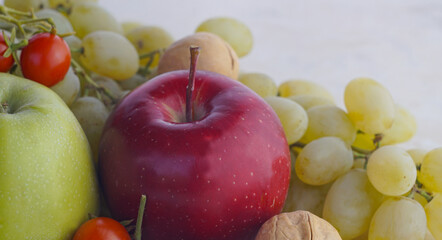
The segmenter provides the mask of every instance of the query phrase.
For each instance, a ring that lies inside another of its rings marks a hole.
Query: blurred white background
[[[403,147],[421,147],[429,149],[442,145],[442,0],[379,0],[365,1],[337,0],[333,1],[325,0],[225,0],[221,1],[207,0],[193,0],[189,1],[171,0],[152,1],[142,0],[99,0],[101,4],[110,11],[121,21],[135,21],[150,25],[157,25],[166,29],[177,39],[193,33],[198,24],[209,18],[217,16],[230,16],[240,20],[250,27],[255,39],[253,51],[240,60],[241,71],[254,71],[266,73],[279,83],[295,78],[310,80],[319,83],[331,91],[339,105],[343,107],[343,94],[345,86],[351,79],[362,76],[374,78],[388,88],[396,102],[410,110],[417,119],[418,127],[417,135]]]

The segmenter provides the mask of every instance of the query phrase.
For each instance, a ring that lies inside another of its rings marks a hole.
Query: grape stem
[[[81,79],[89,84],[95,89],[96,89],[99,94],[103,93],[104,94],[110,99],[113,104],[114,104],[118,102],[118,98],[114,96],[112,92],[106,88],[99,86],[86,72],[78,62],[76,62],[72,57],[71,61],[71,65],[76,75]],[[101,95],[99,95],[99,98],[101,98]]]
[[[413,188],[409,196],[413,196],[415,192],[419,194],[426,199],[427,202],[430,202],[433,198],[433,196],[429,193],[422,189],[417,186],[417,185],[416,183],[413,187]]]
[[[191,102],[194,89],[195,79],[196,68],[199,55],[201,49],[197,46],[190,46],[190,55],[191,53],[190,62],[189,81],[186,90],[186,121],[188,122],[192,122],[193,120],[193,113],[192,102]]]
[[[354,160],[359,159],[364,159],[364,164],[363,168],[365,169],[367,168],[368,160],[369,155],[361,153],[358,152],[353,150],[353,156]]]
[[[352,150],[357,153],[360,154],[364,155],[364,157],[365,157],[371,154],[373,151],[363,149],[353,146],[351,146]],[[359,157],[361,156],[359,155],[358,155]]]
[[[380,147],[380,143],[383,138],[383,134],[381,133],[377,133],[379,134],[375,134],[373,141],[373,143],[374,143],[376,147],[375,146],[375,150],[379,148]]]
[[[421,169],[422,164],[418,164],[416,167],[416,168],[419,172]]]
[[[140,55],[139,58],[139,59],[143,59],[147,58],[149,59],[145,66],[139,68],[141,69],[138,70],[138,74],[144,77],[147,76],[150,72],[150,68],[153,62],[156,55],[161,55],[161,53],[165,50],[163,49],[158,49],[148,53]]]
[[[368,150],[362,149],[352,145],[351,147],[353,152],[354,159],[362,158],[365,159],[363,168],[366,169],[367,169],[368,160],[371,154],[375,151],[380,147],[380,143],[383,137],[383,134],[376,134],[374,135],[373,144],[375,145],[375,149],[371,150]],[[363,134],[365,133],[359,130],[358,130],[357,134]]]

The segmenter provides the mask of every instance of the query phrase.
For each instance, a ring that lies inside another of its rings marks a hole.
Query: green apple
[[[0,226],[0,239],[31,239],[60,240],[70,239],[79,225],[87,219],[88,213],[97,214],[99,209],[98,183],[89,145],[86,137],[78,122],[70,110],[56,93],[40,84],[8,74],[0,73]]]

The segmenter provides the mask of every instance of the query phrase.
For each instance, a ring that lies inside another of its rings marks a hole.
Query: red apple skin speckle
[[[149,81],[126,96],[115,109],[107,121],[102,137],[99,154],[99,172],[105,196],[112,214],[118,220],[136,219],[141,194],[147,195],[147,201],[142,230],[143,239],[168,240],[186,239],[199,240],[222,239],[237,240],[253,239],[262,224],[267,220],[281,211],[286,197],[290,176],[290,154],[281,124],[273,110],[263,99],[240,83],[221,75],[210,72],[197,71],[193,98],[196,120],[192,122],[185,122],[185,98],[188,79],[188,71],[182,70],[163,74]]]

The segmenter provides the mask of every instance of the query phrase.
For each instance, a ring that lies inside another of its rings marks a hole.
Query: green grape
[[[407,110],[401,106],[396,105],[395,109],[395,117],[392,126],[383,133],[383,137],[380,145],[391,145],[408,141],[415,135],[417,128],[416,120],[412,114]]]
[[[307,111],[311,108],[317,106],[322,106],[324,105],[333,106],[335,105],[333,101],[328,98],[311,95],[296,95],[292,96],[286,97],[298,103],[299,104]]]
[[[60,7],[68,8],[72,7],[72,5],[80,3],[89,2],[98,2],[98,0],[47,0],[49,1],[49,5],[51,8],[55,8]]]
[[[424,240],[427,227],[427,222],[424,208],[414,200],[406,197],[392,197],[383,202],[379,208],[376,211],[371,221],[369,231],[369,240],[378,240],[382,239],[395,240]]]
[[[346,144],[351,145],[354,141],[356,137],[356,132],[357,132],[355,127],[348,117],[348,116],[343,110],[336,106],[325,105],[323,106],[318,106],[311,108],[307,111],[308,119],[308,126],[307,130],[304,135],[299,142],[308,143],[316,139],[327,136],[333,136],[341,138]]]
[[[417,171],[413,160],[409,154],[398,146],[384,146],[373,152],[369,158],[367,166],[367,173],[370,181],[377,190],[385,195],[392,196],[397,196],[402,195],[410,191],[416,181]]]
[[[124,22],[121,23],[121,24],[123,31],[124,35],[128,34],[128,33],[136,28],[141,27],[142,25],[142,24],[138,22],[126,21]]]
[[[63,80],[59,82],[55,85],[50,88],[59,95],[68,106],[70,106],[76,99],[80,91],[80,83],[79,79],[72,69],[70,67],[66,75]]]
[[[428,224],[428,228],[431,233],[435,239],[440,240],[438,239],[442,239],[442,195],[440,192],[439,194],[435,194],[434,198],[425,206],[425,210],[427,218]]]
[[[123,91],[119,84],[114,80],[110,78],[98,75],[92,75],[92,79],[101,87],[107,89],[115,98],[119,99],[123,95]],[[113,104],[111,99],[107,96],[101,93],[101,101],[105,104],[106,107],[112,107]],[[90,91],[89,89],[88,96],[90,96],[97,97],[100,93],[95,89],[91,89]]]
[[[353,154],[351,148],[342,139],[335,137],[322,137],[311,142],[306,145],[299,154],[296,160],[295,169],[297,176],[305,183],[312,185],[321,185],[329,183],[333,181],[340,176],[350,170],[353,165]]]
[[[415,149],[411,149],[407,150],[407,152],[412,158],[416,166],[421,164],[425,156],[428,152],[429,151],[424,149],[418,148],[413,148]]]
[[[324,98],[328,99],[332,102],[334,102],[334,99],[332,95],[323,87],[313,82],[308,81],[304,80],[288,80],[280,85],[278,89],[279,95],[283,97],[295,96],[302,95],[310,95]]]
[[[289,145],[294,143],[298,141],[302,137],[306,130],[308,125],[308,119],[307,114],[303,108],[298,104],[290,100],[280,97],[273,96],[265,98],[266,102],[270,105],[278,116],[282,124],[287,141]]]
[[[35,13],[36,16],[40,18],[52,18],[56,27],[58,35],[59,34],[71,33],[74,32],[74,31],[72,26],[68,19],[63,15],[57,11],[52,9],[44,9]]]
[[[324,201],[328,191],[333,183],[331,183],[319,186],[315,186],[309,185],[301,181],[297,176],[294,170],[292,169],[292,173],[288,192],[284,207],[282,212],[291,212],[299,210],[303,210],[308,211],[320,217],[322,216]],[[291,153],[292,163],[292,167],[293,169],[295,165],[295,161],[296,157]]]
[[[76,33],[79,38],[83,38],[90,33],[101,30],[105,31],[109,31],[121,34],[123,33],[121,26],[113,16],[105,9],[96,3],[92,2],[84,2],[82,3],[74,4],[72,8],[68,17]]]
[[[130,78],[123,81],[120,81],[118,82],[122,89],[127,90],[132,90],[146,82],[149,78],[147,77],[142,76],[138,74],[136,74]]]
[[[160,50],[165,49],[175,41],[170,34],[161,27],[151,26],[142,26],[134,29],[125,35],[127,39],[131,42],[136,49],[139,55],[141,56],[145,54],[148,54],[156,50]],[[152,62],[151,63],[150,67],[154,67],[158,65],[160,54],[155,54]],[[141,58],[140,61],[140,65],[145,66],[149,62],[150,58]]]
[[[420,182],[424,185],[425,188],[432,192],[438,192],[442,193],[442,175],[441,177],[442,171],[442,147],[431,150],[431,151],[426,154],[422,162],[420,170],[419,178]]]
[[[303,182],[293,173],[290,183],[290,185],[286,201],[284,207],[283,212],[291,212],[299,210],[303,210],[308,211],[320,217],[322,216],[323,209],[325,197],[332,184],[333,183],[326,184],[319,186],[315,186],[307,184]]]
[[[32,9],[35,11],[46,8],[49,6],[48,0],[4,0],[4,5],[7,7],[15,9],[20,11],[24,11],[26,12],[31,10]]]
[[[77,50],[81,49],[82,41],[81,39],[74,35],[70,35],[72,36],[65,37],[64,39],[68,45],[71,51],[71,57],[78,62],[80,62],[80,57],[81,53],[78,51]]]
[[[249,28],[245,24],[241,22],[236,19],[225,17],[218,17],[216,18],[212,18],[207,20],[202,23],[197,27],[196,32],[209,32],[217,35],[227,42],[234,50],[238,56],[238,57],[242,57],[248,54],[252,50],[253,44],[253,37],[251,32]]]
[[[139,64],[138,55],[135,49],[127,39],[121,35],[107,31],[96,31],[86,36],[82,42],[82,52],[80,59],[83,65],[88,69],[101,75],[117,80],[122,80],[127,79],[135,75],[138,70]]]
[[[123,90],[122,89],[120,85],[114,80],[108,77],[103,76],[95,74],[92,74],[91,77],[99,86],[105,88],[110,91],[113,95],[117,96],[121,95]],[[92,95],[95,94],[94,90],[90,91],[91,96]]]
[[[359,78],[351,81],[346,87],[344,93],[344,101],[349,117],[354,123],[357,129],[359,129],[366,133],[371,134],[383,133],[386,130],[392,126],[395,115],[395,106],[392,98],[387,89],[377,82],[368,78]]]
[[[95,163],[97,163],[98,159],[98,149],[102,131],[105,123],[109,114],[108,110],[102,102],[96,98],[85,96],[77,99],[70,107],[71,111],[72,111],[79,122],[81,126],[85,133],[91,147],[92,152]]]
[[[373,215],[383,200],[383,195],[374,188],[369,181],[365,170],[359,169],[353,169],[340,177],[334,182],[327,195],[324,203],[323,218],[333,225],[338,231],[341,237],[345,240],[354,238],[364,234],[369,228],[370,222]]]
[[[276,96],[277,94],[277,86],[273,79],[267,75],[262,73],[244,73],[239,76],[238,80],[245,85],[251,89],[260,96],[264,98],[270,96]]]
[[[412,158],[416,166],[420,166],[422,163],[425,156],[429,151],[424,149],[416,148],[415,149],[411,149],[407,150],[407,152]],[[417,179],[420,183],[421,181],[421,174],[420,167],[419,170],[417,172]],[[427,204],[426,200],[422,201],[420,200],[422,199],[416,199],[418,202]],[[421,195],[415,195],[419,197]]]
[[[373,141],[375,139],[375,135],[373,134],[368,134],[361,132],[358,131],[356,135],[355,141],[353,142],[352,146],[353,146],[360,149],[372,151],[372,150],[376,149],[377,146],[376,145]]]

